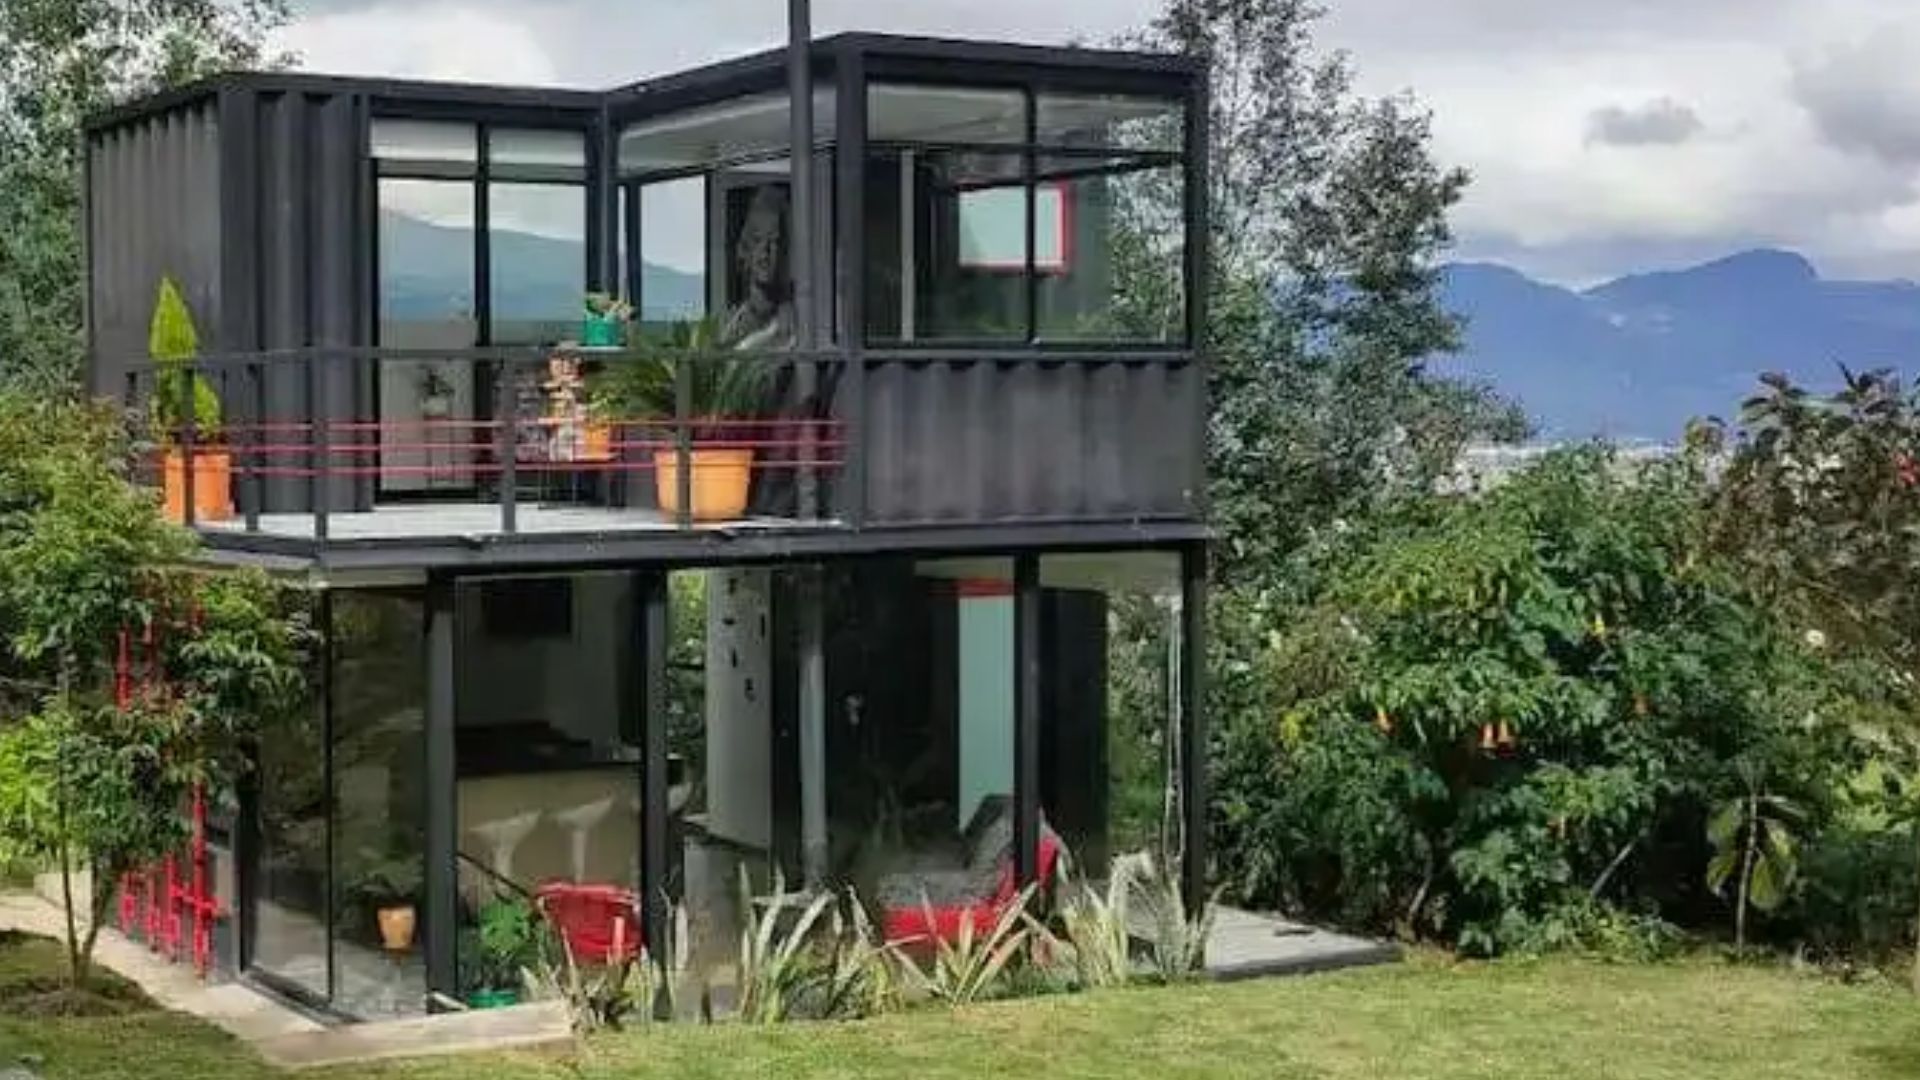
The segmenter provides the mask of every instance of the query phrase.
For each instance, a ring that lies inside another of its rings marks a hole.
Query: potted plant
[[[706,320],[676,325],[665,344],[641,344],[634,358],[610,364],[601,372],[594,393],[594,407],[602,414],[652,421],[663,431],[678,421],[678,381],[684,364],[688,383],[687,423],[691,440],[691,517],[699,522],[738,519],[746,509],[756,450],[739,423],[765,411],[777,366],[762,357],[713,352],[714,324]],[[653,450],[657,501],[662,512],[677,515],[680,511],[680,457],[670,438]]]
[[[474,1008],[498,1008],[517,1004],[524,971],[534,966],[537,959],[539,922],[532,905],[523,898],[489,900],[480,910],[471,941],[471,955],[462,959],[473,966],[467,1003]]]
[[[625,344],[626,329],[635,314],[632,304],[608,293],[589,293],[585,299],[585,317],[582,328],[582,346],[589,348],[619,348]]]
[[[360,871],[352,890],[374,910],[376,924],[382,945],[388,952],[401,953],[411,950],[416,935],[418,920],[416,901],[423,879],[422,857],[416,852],[374,850],[364,853],[359,863]]]
[[[190,310],[172,277],[162,277],[149,332],[149,355],[154,363],[155,383],[150,408],[156,439],[162,449],[162,486],[166,516],[177,524],[186,522],[187,454],[181,443],[190,416],[194,433],[193,461],[194,515],[195,521],[217,521],[232,518],[232,458],[224,443],[221,402],[210,382],[190,366],[198,351],[197,333]]]

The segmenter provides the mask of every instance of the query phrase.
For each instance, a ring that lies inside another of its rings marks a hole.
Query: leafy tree
[[[1813,395],[1777,374],[1764,378],[1765,392],[1747,403],[1715,510],[1718,538],[1758,584],[1790,606],[1811,634],[1871,658],[1885,675],[1884,682],[1907,699],[1904,713],[1872,734],[1913,744],[1920,741],[1920,702],[1913,693],[1920,671],[1920,497],[1920,397],[1888,372],[1858,373],[1843,370],[1844,388],[1832,396]],[[1722,443],[1725,433],[1703,428],[1695,434],[1712,443]],[[1913,980],[1920,992],[1920,956],[1917,952]]]
[[[181,811],[191,790],[222,790],[239,768],[238,747],[259,720],[296,698],[303,684],[307,630],[275,587],[261,574],[210,573],[190,565],[194,550],[189,534],[164,522],[152,493],[131,485],[124,471],[129,447],[121,419],[107,410],[0,394],[0,620],[7,630],[0,717],[0,860],[23,856],[57,863],[67,894],[67,934],[73,979],[85,983],[94,941],[121,875],[175,848],[182,837]],[[114,677],[119,635],[150,630],[165,644],[161,666],[169,681],[122,701]],[[91,869],[95,888],[84,928],[73,897],[73,873],[82,865]]]
[[[260,51],[266,33],[285,20],[286,0],[8,0],[0,5],[0,383],[42,393],[68,391],[76,385],[81,353],[80,178],[81,126],[88,115],[142,93],[191,80],[224,69],[274,62]]]
[[[1282,591],[1299,576],[1299,559],[1340,520],[1362,516],[1392,492],[1416,489],[1451,466],[1462,444],[1475,438],[1517,438],[1527,427],[1518,412],[1481,389],[1432,376],[1424,362],[1457,346],[1458,324],[1439,302],[1438,256],[1452,240],[1447,218],[1469,179],[1463,171],[1441,167],[1432,157],[1429,118],[1408,95],[1369,100],[1355,93],[1352,65],[1344,55],[1318,53],[1312,32],[1323,10],[1308,0],[1170,0],[1162,15],[1131,43],[1204,57],[1212,70],[1210,246],[1213,278],[1208,349],[1214,372],[1210,470],[1216,519],[1224,531],[1220,567],[1228,579]]]
[[[1702,474],[1688,462],[1628,475],[1602,451],[1555,455],[1485,497],[1421,497],[1373,520],[1290,623],[1254,646],[1253,676],[1226,680],[1246,705],[1224,719],[1219,788],[1221,866],[1230,888],[1253,903],[1282,905],[1356,924],[1439,936],[1485,954],[1566,939],[1598,904],[1616,902],[1687,922],[1703,909],[1709,811],[1750,791],[1737,764],[1750,761],[1770,778],[1768,794],[1791,800],[1819,825],[1860,753],[1848,723],[1866,710],[1823,653],[1808,648],[1732,569],[1701,551]]]

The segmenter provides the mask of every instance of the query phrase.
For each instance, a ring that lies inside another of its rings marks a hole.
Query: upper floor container
[[[856,35],[814,44],[810,221],[795,220],[795,132],[784,50],[598,93],[263,74],[227,76],[98,117],[86,133],[92,385],[152,417],[154,477],[216,548],[361,567],[712,560],[857,551],[1175,542],[1204,536],[1204,264],[1206,101],[1204,70],[1184,57]],[[193,359],[157,365],[151,351],[163,280],[174,283],[199,343]],[[583,316],[589,292],[633,313],[617,334]]]

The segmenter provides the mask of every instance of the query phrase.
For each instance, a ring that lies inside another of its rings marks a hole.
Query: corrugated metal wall
[[[162,276],[172,276],[180,286],[194,316],[204,348],[216,340],[223,316],[220,264],[220,125],[214,100],[209,98],[164,113],[97,132],[88,138],[88,212],[90,315],[93,351],[91,386],[96,393],[118,399],[126,389],[126,374],[143,363],[155,299]]]
[[[1190,517],[1195,514],[1196,443],[1189,428],[1202,373],[1195,363],[1130,363],[1023,359],[1015,361],[887,361],[869,366],[864,411],[871,436],[865,448],[867,521],[880,524]]]
[[[364,99],[358,94],[301,92],[239,92],[229,98],[225,120],[231,150],[227,178],[231,186],[224,244],[228,288],[223,339],[229,350],[245,352],[363,344],[370,341],[371,226],[365,208],[370,196],[362,152]],[[324,364],[323,388],[331,415],[345,420],[371,414],[371,389],[359,366],[336,360]],[[271,365],[264,376],[268,421],[305,419],[310,391],[304,364]],[[310,509],[305,479],[278,477],[263,484],[265,511]],[[372,505],[369,485],[337,478],[330,505],[337,510]],[[252,413],[251,387],[241,392],[240,414]],[[275,465],[306,465],[280,456]]]

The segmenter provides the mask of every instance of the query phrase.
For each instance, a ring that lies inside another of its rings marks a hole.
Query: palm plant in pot
[[[353,891],[357,898],[372,908],[382,947],[392,953],[404,953],[412,949],[418,925],[417,899],[423,882],[423,861],[419,853],[402,850],[385,851],[377,849],[364,852],[358,862],[359,872],[354,881]]]
[[[191,419],[195,443],[192,454],[194,519],[200,521],[217,521],[232,517],[232,458],[225,445],[220,398],[206,378],[191,368],[199,349],[193,317],[177,284],[169,277],[162,277],[149,330],[149,356],[154,363],[155,383],[150,409],[155,436],[162,449],[162,487],[167,518],[181,524],[186,521],[187,485],[187,453],[181,441]]]
[[[462,937],[461,968],[468,986],[467,1003],[474,1008],[498,1008],[518,1003],[526,972],[534,968],[539,962],[542,924],[531,903],[518,897],[491,899],[479,909],[475,926]]]
[[[746,510],[756,453],[747,424],[767,409],[777,365],[762,357],[713,351],[715,332],[711,319],[677,324],[659,340],[638,342],[634,357],[609,365],[599,374],[593,394],[595,410],[602,415],[618,415],[652,422],[666,430],[683,418],[688,427],[691,503],[688,516],[700,522],[738,519]],[[663,442],[653,450],[657,500],[662,512],[681,513],[679,448]],[[687,386],[686,416],[680,417],[680,381],[684,375]]]

